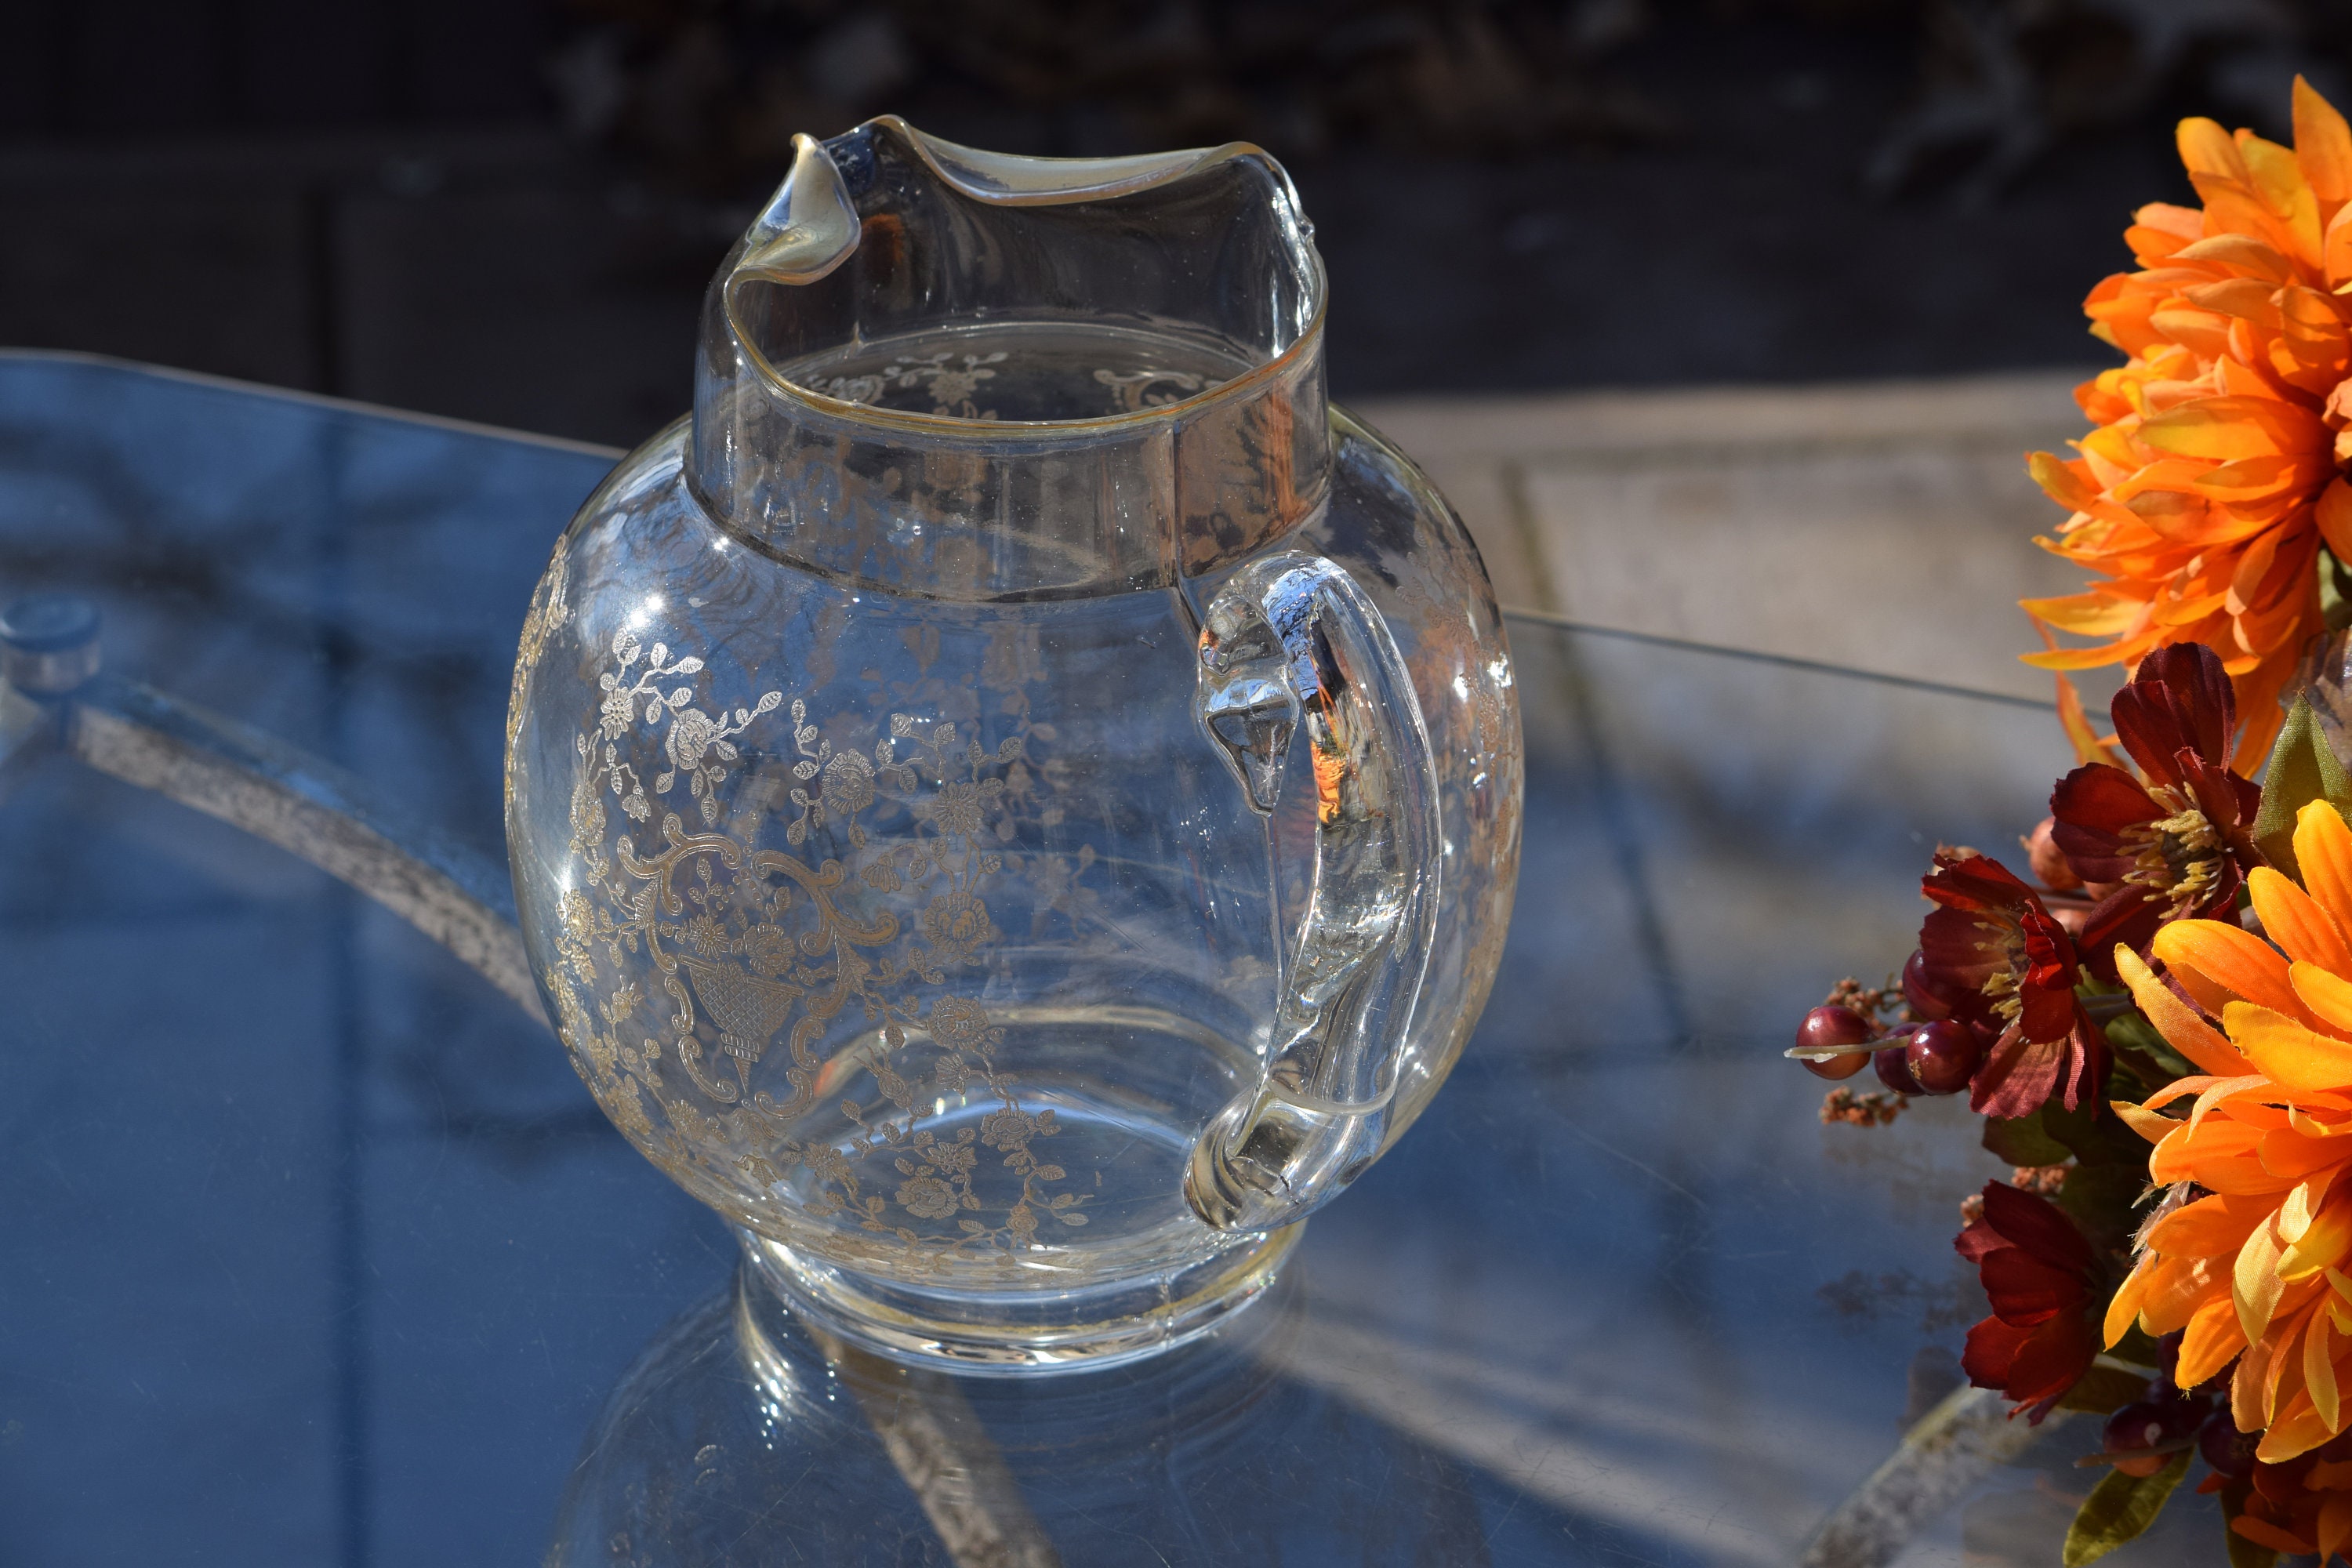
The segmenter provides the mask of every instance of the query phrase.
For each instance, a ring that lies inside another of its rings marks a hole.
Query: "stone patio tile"
[[[1507,608],[1539,608],[1541,569],[1531,532],[1517,521],[1524,504],[1514,495],[1524,480],[1510,460],[1478,453],[1455,453],[1438,448],[1429,453],[1409,447],[1405,448],[1470,527],[1490,577]]]
[[[1644,781],[1622,806],[1690,1047],[1719,1058],[1764,1059],[1786,1043],[1789,1027],[1843,974],[1878,981],[1912,948],[1925,906],[1916,883],[1937,843],[1969,843],[2015,864],[2016,836],[2042,814],[2052,783],[2073,761],[2055,717],[2034,707],[1754,662],[1730,667],[1708,655],[1593,634],[1573,634],[1576,664],[1594,692],[1596,745],[1622,775]],[[1801,911],[1819,966],[1789,963],[1790,911]],[[1715,737],[1738,736],[1736,764]]]
[[[1523,704],[1529,774],[1542,784],[1530,794],[1522,830],[1518,888],[1522,910],[1542,901],[1538,889],[1575,885],[1579,898],[1547,907],[1544,917],[1515,921],[1479,1026],[1458,1070],[1479,1074],[1521,1070],[1519,1063],[1487,1062],[1489,1052],[1521,1047],[1570,1060],[1622,1052],[1661,1053],[1678,1047],[1684,1032],[1673,1000],[1675,984],[1655,939],[1654,898],[1633,841],[1625,802],[1578,699],[1561,700],[1581,683],[1576,633],[1522,626],[1512,642]]]
[[[2066,371],[1902,383],[1371,402],[1362,412],[1438,479],[1479,541],[1507,605],[1612,628],[1767,652],[2034,698],[2049,695],[2050,679],[2014,661],[2037,642],[2015,600],[2074,589],[2083,575],[2032,544],[2062,518],[2023,473],[2026,451],[2058,448],[2087,428],[2069,393],[2080,373]]]

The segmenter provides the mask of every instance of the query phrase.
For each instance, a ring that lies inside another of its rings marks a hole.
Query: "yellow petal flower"
[[[2352,1043],[2320,1034],[2273,1010],[2246,1002],[2230,1002],[2223,1010],[2224,1026],[2232,1041],[2260,1072],[2288,1091],[2320,1093],[2352,1084]]]
[[[2156,957],[2165,963],[2200,1005],[2216,1014],[2234,1001],[2252,1003],[2294,1018],[2305,1012],[2291,985],[2286,957],[2254,935],[2235,925],[2211,920],[2182,920],[2161,927],[2150,947]]]
[[[2335,1332],[2327,1312],[2315,1312],[2305,1336],[2303,1369],[2306,1389],[2313,1401],[2316,1415],[2331,1436],[2342,1429],[2335,1373]]]
[[[2234,1257],[2257,1224],[2270,1217],[2273,1207],[2266,1202],[2216,1194],[2201,1198],[2164,1216],[2149,1228],[2145,1239],[2151,1250],[2172,1258]]]
[[[2130,948],[2118,943],[2114,954],[2117,971],[2131,991],[2135,1002],[2173,1047],[2206,1073],[2223,1079],[2247,1072],[2250,1065],[2239,1050],[2170,990]]]
[[[2256,1226],[2242,1245],[2233,1262],[2231,1293],[2243,1331],[2251,1343],[2261,1343],[2282,1299],[2285,1283],[2279,1275],[2278,1263],[2285,1248],[2274,1222]]]
[[[2180,1346],[2176,1374],[2180,1385],[2192,1387],[2212,1378],[2248,1344],[2232,1300],[2224,1293],[2200,1306],[2188,1321]]]
[[[2250,899],[2266,935],[2294,963],[2316,965],[2338,973],[2352,973],[2352,952],[2336,919],[2319,903],[2280,872],[2268,867],[2257,867],[2248,875]]]
[[[2352,933],[2352,830],[2336,808],[2322,799],[2306,803],[2298,812],[2293,841],[2298,867],[2306,892],[2336,919],[2340,929]]]

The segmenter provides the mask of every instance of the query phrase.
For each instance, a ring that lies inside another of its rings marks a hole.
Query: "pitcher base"
[[[748,1276],[775,1291],[786,1307],[814,1324],[861,1348],[907,1364],[981,1375],[1011,1375],[1106,1368],[1149,1358],[1204,1334],[1265,1294],[1297,1242],[1304,1222],[1240,1241],[1234,1247],[1158,1279],[1122,1280],[1049,1292],[985,1295],[921,1291],[854,1273],[747,1230],[737,1232],[750,1264]]]

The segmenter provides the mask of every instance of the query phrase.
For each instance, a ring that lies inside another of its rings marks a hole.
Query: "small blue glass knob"
[[[100,613],[89,600],[72,594],[48,593],[20,597],[0,610],[0,681],[30,696],[49,697],[69,694],[95,675],[100,668]]]

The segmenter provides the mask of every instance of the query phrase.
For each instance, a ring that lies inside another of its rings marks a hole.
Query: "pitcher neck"
[[[1008,159],[953,147],[885,120],[824,145],[799,137],[793,172],[714,280],[706,305],[688,478],[719,524],[771,557],[883,592],[964,601],[1061,598],[1166,587],[1252,555],[1314,514],[1327,500],[1331,456],[1322,346],[1323,273],[1286,175],[1254,148],[1101,161]]]

